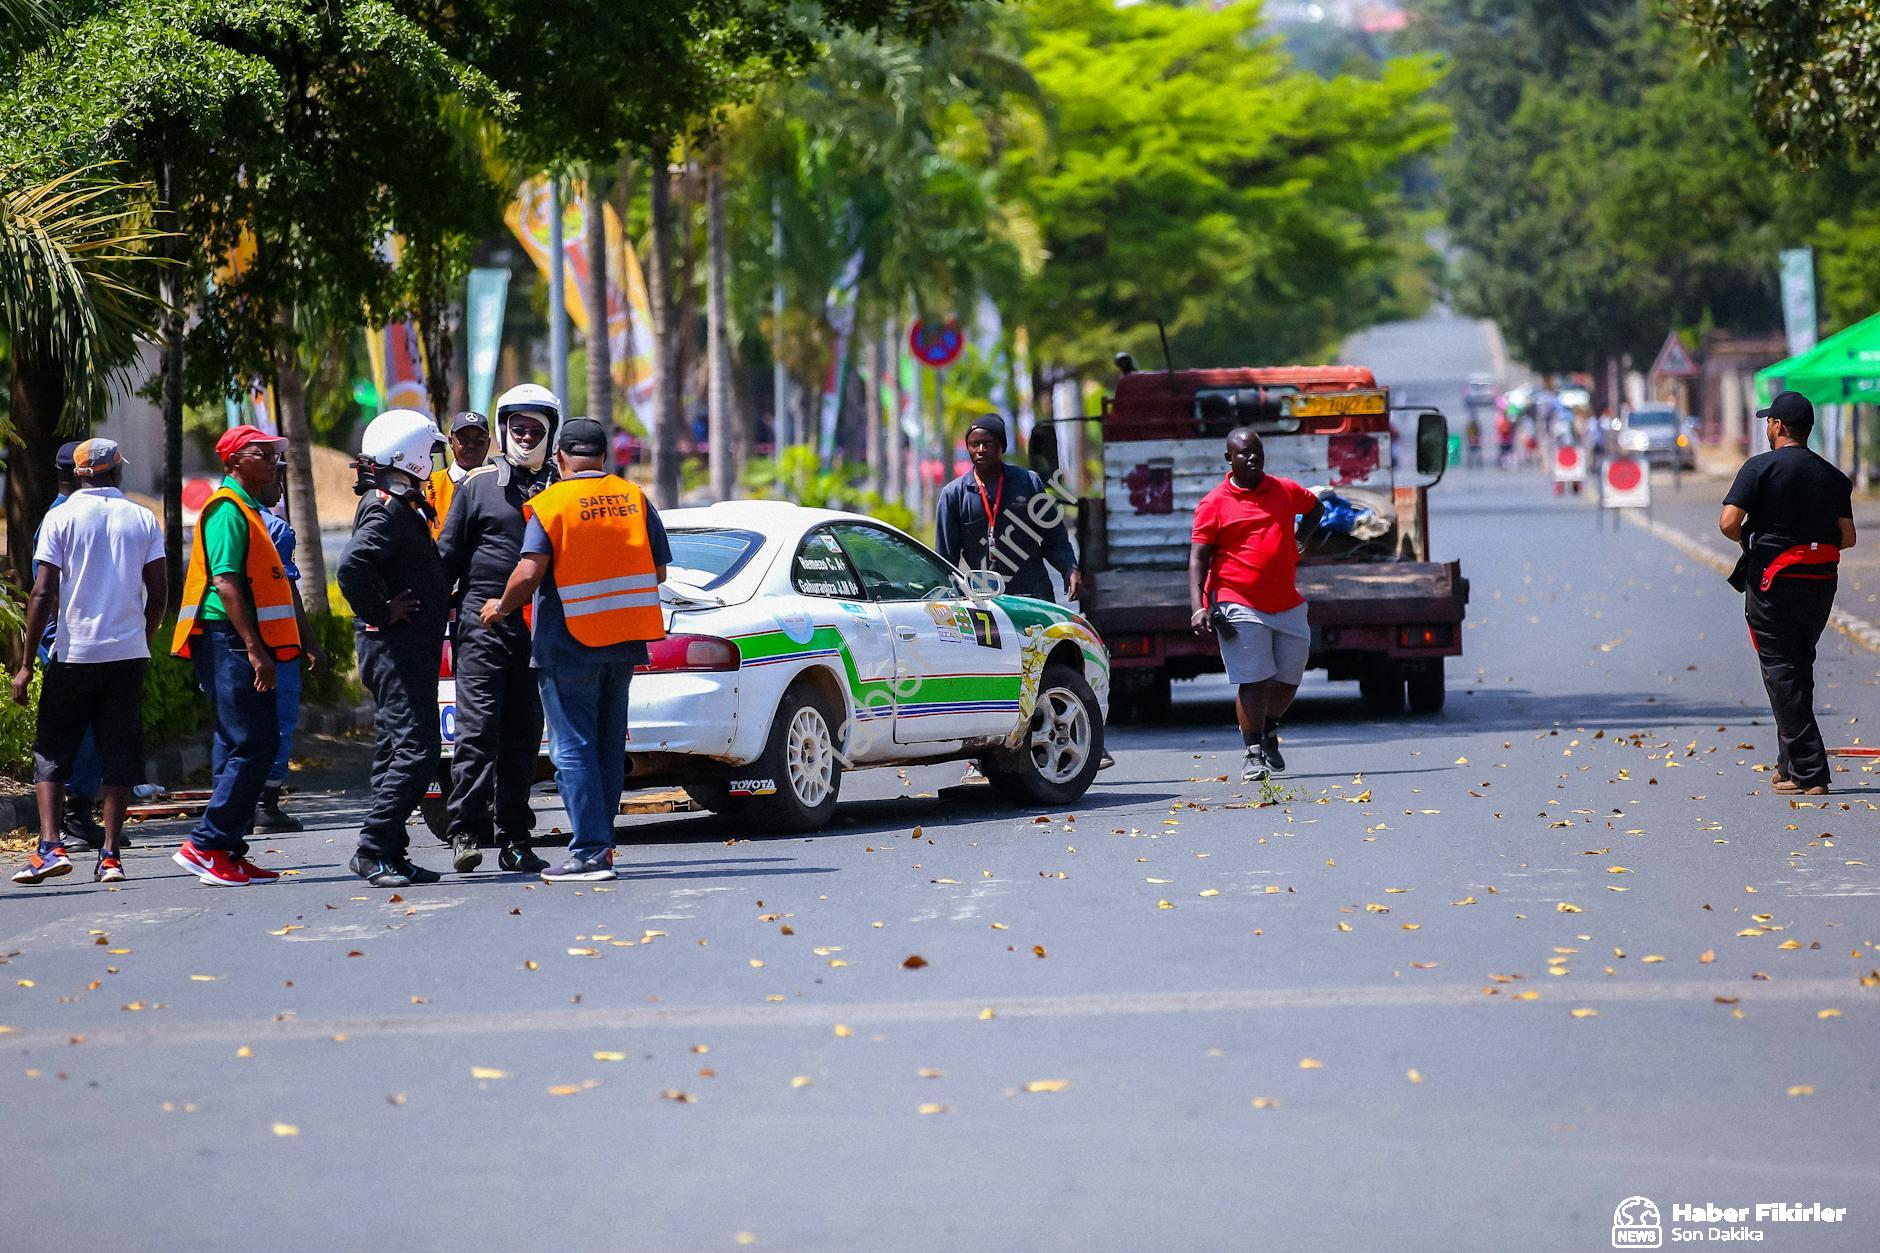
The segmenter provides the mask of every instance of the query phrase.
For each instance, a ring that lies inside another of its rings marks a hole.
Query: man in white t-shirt
[[[142,695],[153,639],[165,610],[167,581],[163,535],[153,513],[127,499],[119,489],[123,459],[115,441],[96,439],[80,442],[74,453],[74,476],[80,489],[44,520],[36,546],[37,573],[27,615],[24,660],[12,678],[15,703],[27,704],[35,654],[55,606],[59,628],[45,670],[37,713],[34,749],[34,772],[40,816],[40,842],[29,863],[12,877],[15,883],[34,884],[71,872],[71,864],[59,840],[66,782],[87,731],[92,734],[102,766],[104,839],[94,877],[103,883],[123,880],[119,841],[132,787],[143,778]]]

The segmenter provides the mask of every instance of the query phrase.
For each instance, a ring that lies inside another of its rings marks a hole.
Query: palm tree
[[[7,499],[8,559],[16,575],[30,567],[31,538],[54,494],[53,457],[58,433],[80,430],[102,413],[136,350],[138,338],[153,335],[162,307],[151,279],[162,260],[153,247],[168,235],[154,227],[151,210],[152,184],[113,180],[105,166],[87,166],[42,179],[26,177],[17,169],[0,171],[0,326],[5,328],[11,372]]]

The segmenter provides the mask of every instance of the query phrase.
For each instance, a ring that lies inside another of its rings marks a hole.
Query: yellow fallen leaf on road
[[[798,1089],[813,1085],[814,1081],[812,1077],[804,1075],[793,1076],[791,1083],[791,1088]]]
[[[1173,903],[1165,899],[1159,899],[1157,904],[1158,909],[1172,909],[1176,908]]]
[[[1557,912],[1570,914],[1583,912],[1579,906],[1568,902],[1563,901],[1556,904]]]
[[[944,1072],[938,1069],[932,1068],[921,1068],[916,1071],[918,1077],[925,1079],[937,1079],[943,1077]]]
[[[300,1133],[297,1125],[281,1122],[274,1122],[272,1126],[272,1131],[275,1136],[283,1138],[297,1137]]]
[[[1663,955],[1645,955],[1639,959],[1642,964],[1655,964],[1664,962],[1666,959]]]
[[[1767,933],[1764,929],[1756,927],[1751,927],[1740,930],[1735,934],[1739,937],[1755,937],[1763,935]]]
[[[597,1061],[612,1062],[620,1062],[625,1061],[627,1056],[624,1052],[614,1051],[597,1051],[592,1053],[593,1059]]]
[[[598,951],[592,948],[571,947],[566,949],[567,955],[578,957],[594,957],[598,956]]]
[[[1611,866],[1606,869],[1606,873],[1611,874],[1623,874],[1630,873],[1629,868],[1621,866]]]
[[[1474,905],[1478,903],[1476,899],[1472,895],[1459,900],[1451,902],[1455,906],[1463,906]]]
[[[1585,1007],[1571,1009],[1571,1016],[1575,1018],[1588,1018],[1598,1016],[1598,1012],[1596,1009]]]
[[[1323,1068],[1323,1062],[1318,1059],[1307,1057],[1301,1059],[1299,1063],[1299,1069],[1318,1069]]]
[[[690,1094],[676,1090],[665,1090],[660,1093],[661,1099],[687,1104],[696,1103],[697,1098]]]
[[[548,1091],[551,1096],[565,1096],[577,1094],[590,1085],[581,1085],[568,1084],[551,1086]]]
[[[765,964],[761,959],[749,959],[749,964],[751,968],[762,968]]]
[[[834,1034],[839,1038],[850,1038],[853,1034],[852,1030],[846,1024],[836,1023],[833,1028]]]
[[[472,1078],[480,1080],[498,1080],[508,1077],[508,1073],[502,1069],[474,1066],[471,1069]]]
[[[978,1019],[982,1021],[991,1020],[997,1016],[995,1012],[992,1008],[988,1007],[980,1010],[978,1014]]]
[[[1803,946],[1798,940],[1790,939],[1783,942],[1777,946],[1779,950],[1790,951],[1801,949]]]
[[[1145,879],[1145,881],[1152,884],[1163,885],[1169,884],[1173,881],[1168,879],[1150,877]]]
[[[1049,1079],[1032,1081],[1025,1083],[1023,1089],[1026,1093],[1054,1093],[1063,1091],[1070,1086],[1070,1081],[1061,1079]]]
[[[925,1103],[918,1106],[919,1115],[942,1115],[949,1112],[949,1107],[943,1104],[933,1103]]]
[[[1791,1097],[1812,1096],[1815,1092],[1815,1088],[1811,1085],[1792,1085],[1786,1091],[1786,1095]]]
[[[1714,950],[1707,950],[1698,957],[1699,964],[1712,964],[1715,960],[1715,955]]]
[[[1354,929],[1351,924],[1341,921],[1336,924],[1338,930],[1342,932],[1352,932]]]
[[[200,974],[192,974],[189,980],[199,982],[211,982],[218,981],[223,977],[219,976]]]
[[[1458,757],[1454,764],[1459,765],[1466,765],[1470,764],[1469,759],[1465,757]]]
[[[1414,1084],[1419,1084],[1423,1081],[1423,1077],[1417,1068],[1409,1068],[1406,1073],[1406,1077],[1408,1081]]]
[[[1197,894],[1202,897],[1212,897],[1221,895],[1219,891],[1215,889],[1204,889]]]
[[[1274,1109],[1279,1108],[1279,1102],[1275,1099],[1263,1097],[1256,1097],[1251,1100],[1252,1108],[1261,1110]]]
[[[1841,1017],[1843,1012],[1838,1009],[1831,1008],[1817,1011],[1817,1018],[1822,1020]]]

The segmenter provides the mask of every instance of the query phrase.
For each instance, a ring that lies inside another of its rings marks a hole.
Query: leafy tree
[[[1806,4],[1779,0],[1678,0],[1677,9],[1715,58],[1740,56],[1747,70],[1753,116],[1773,150],[1803,169],[1811,169],[1844,154],[1862,158],[1874,153],[1880,121],[1880,8],[1864,0],[1816,0]]]
[[[1391,60],[1371,75],[1323,79],[1293,67],[1276,40],[1261,35],[1259,5],[1115,7],[1105,0],[1041,0],[1027,9],[1024,59],[1050,99],[1053,127],[1046,144],[1020,138],[1006,154],[1007,171],[1041,227],[1046,263],[1023,303],[1038,357],[1073,371],[1096,368],[1120,347],[1155,343],[1155,319],[1166,319],[1178,365],[1293,360],[1325,351],[1342,333],[1371,321],[1406,244],[1400,190],[1404,164],[1448,137],[1448,119],[1427,97],[1437,74],[1428,56]]]

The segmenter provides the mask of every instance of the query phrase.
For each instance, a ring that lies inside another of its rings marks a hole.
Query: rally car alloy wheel
[[[1043,672],[1031,717],[1018,748],[981,759],[981,770],[997,792],[1012,799],[1053,805],[1067,803],[1083,796],[1101,765],[1103,725],[1096,696],[1080,671],[1065,665],[1048,665]]]
[[[842,766],[835,728],[840,725],[827,697],[810,681],[800,681],[783,694],[763,753],[754,763],[736,768],[740,778],[765,785],[765,793],[744,798],[727,797],[755,832],[808,832],[822,828],[833,814],[840,792]]]

